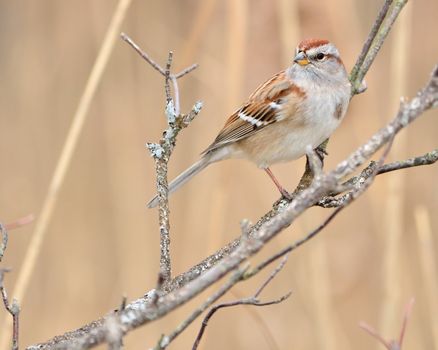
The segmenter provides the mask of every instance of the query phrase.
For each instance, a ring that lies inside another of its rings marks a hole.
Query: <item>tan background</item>
[[[159,263],[157,212],[144,207],[154,192],[153,162],[143,144],[159,138],[164,127],[162,78],[119,39],[97,91],[26,294],[21,303],[21,344],[28,345],[75,328],[118,306],[124,293],[132,300],[154,286]],[[379,177],[372,189],[339,216],[318,238],[293,253],[285,270],[266,291],[265,298],[277,297],[292,289],[292,298],[280,305],[254,309],[240,307],[219,312],[212,321],[200,348],[204,349],[378,349],[377,343],[356,326],[361,319],[380,329],[388,337],[398,334],[403,307],[412,295],[417,299],[406,336],[406,349],[437,349],[438,325],[433,323],[438,295],[432,295],[437,261],[423,265],[420,258],[426,256],[419,241],[419,232],[436,232],[438,203],[437,165]],[[227,115],[261,82],[290,62],[297,40],[309,37],[325,37],[337,44],[347,68],[351,68],[382,1],[204,0],[134,0],[122,28],[160,63],[165,61],[168,49],[174,50],[176,69],[198,61],[200,68],[181,81],[182,108],[186,112],[198,98],[206,104],[199,118],[181,134],[170,167],[171,178],[193,162],[214,137]],[[39,1],[0,1],[0,160],[3,168],[0,189],[0,219],[7,223],[29,213],[39,213],[72,117],[117,2],[113,0]],[[267,176],[250,163],[231,161],[212,166],[171,198],[172,250],[174,272],[178,274],[238,235],[240,219],[257,220],[279,196]],[[327,168],[331,168],[392,117],[398,106],[399,95],[412,96],[425,81],[438,58],[436,13],[438,1],[412,0],[397,31],[407,41],[397,41],[397,32],[392,33],[366,79],[370,90],[354,99],[344,122],[330,142]],[[427,113],[398,138],[390,159],[419,155],[438,146],[438,111]],[[156,343],[161,333],[170,332],[212,289],[165,319],[133,332],[126,339],[127,349],[144,349]],[[35,225],[11,232],[9,249],[2,265],[14,268],[5,281],[11,294]],[[314,208],[267,247],[262,255],[275,251],[317,225],[330,211]],[[295,187],[303,167],[303,161],[273,167],[281,180],[289,188]],[[171,346],[175,349],[189,349],[199,326],[199,320]],[[252,293],[263,277],[259,276],[255,280],[239,285],[227,299]],[[435,236],[426,246],[436,251],[438,242]],[[9,316],[2,311],[0,321]]]

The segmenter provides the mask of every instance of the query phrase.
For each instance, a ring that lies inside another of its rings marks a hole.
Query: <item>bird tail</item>
[[[199,161],[195,163],[174,179],[169,185],[168,190],[169,195],[175,191],[187,182],[194,176],[200,172],[205,168],[212,162],[210,157],[208,155],[204,155]],[[153,208],[157,206],[158,202],[158,195],[155,195],[147,204],[148,208]]]

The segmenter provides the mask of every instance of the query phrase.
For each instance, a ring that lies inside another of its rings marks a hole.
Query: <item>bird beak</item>
[[[309,64],[310,62],[307,57],[305,53],[302,51],[301,51],[295,56],[294,61],[295,62],[297,63],[301,66],[305,66]]]

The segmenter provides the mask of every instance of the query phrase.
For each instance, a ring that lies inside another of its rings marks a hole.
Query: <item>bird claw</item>
[[[324,157],[328,155],[328,153],[324,147],[320,146],[319,146],[314,150],[321,162],[322,164],[324,160]]]
[[[283,188],[280,190],[281,196],[282,194],[282,199],[285,199],[290,202],[293,198],[293,197],[288,191]]]

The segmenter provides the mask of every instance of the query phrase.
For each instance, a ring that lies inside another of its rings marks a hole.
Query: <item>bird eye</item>
[[[316,59],[319,61],[323,60],[325,57],[324,53],[319,53],[316,55]]]

